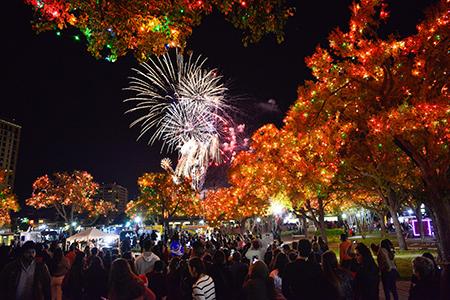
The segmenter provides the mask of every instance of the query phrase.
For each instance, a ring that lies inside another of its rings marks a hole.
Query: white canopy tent
[[[111,233],[107,233],[99,230],[93,227],[88,229],[87,229],[67,238],[66,241],[71,243],[76,242],[87,242],[91,240],[96,240],[101,239],[110,241],[117,240],[119,239],[119,235]]]

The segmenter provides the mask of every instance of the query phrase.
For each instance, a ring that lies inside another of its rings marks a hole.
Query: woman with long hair
[[[99,300],[103,297],[106,297],[107,293],[107,286],[108,276],[106,271],[103,265],[101,258],[97,256],[92,256],[91,258],[90,265],[86,271],[85,270],[84,282],[85,300]]]
[[[148,280],[148,287],[155,293],[157,300],[166,299],[168,293],[167,290],[167,280],[166,267],[164,261],[159,260],[155,262],[152,272],[146,273]]]
[[[248,280],[244,283],[243,290],[244,298],[242,299],[249,300],[272,300],[276,299],[277,295],[273,281],[269,276],[269,271],[267,265],[263,261],[259,260],[251,264],[249,269]]]
[[[82,252],[76,252],[71,268],[64,278],[62,287],[64,299],[73,300],[82,299],[83,291],[83,270],[84,258],[85,254]]]
[[[379,300],[379,279],[378,268],[370,251],[368,247],[359,242],[355,249],[357,264],[355,279],[355,300]]]
[[[133,300],[137,299],[148,300],[156,300],[155,294],[149,289],[145,285],[143,281],[132,272],[129,262],[125,259],[119,258],[112,263],[110,272],[108,292],[109,296],[109,300]]]
[[[337,260],[336,254],[332,250],[328,250],[322,254],[321,259],[321,265],[325,284],[323,290],[324,295],[324,299],[353,300],[353,295],[352,278],[350,273],[346,270],[340,267]]]
[[[279,252],[276,256],[273,265],[273,269],[269,275],[273,279],[275,287],[279,293],[280,292],[282,291],[282,280],[284,273],[285,268],[286,266],[289,262],[289,260],[287,256],[284,252]]]
[[[398,272],[396,266],[394,262],[394,257],[395,253],[393,245],[389,239],[385,239],[381,241],[381,242],[377,252],[377,260],[380,271],[382,284],[383,284],[384,295],[386,300],[390,300],[390,294],[392,293],[394,300],[398,300],[398,294],[396,285],[396,281],[398,276]]]
[[[68,272],[70,268],[69,261],[64,257],[62,249],[58,247],[54,249],[53,256],[49,264],[49,269],[51,276],[51,296],[52,300],[62,300],[62,286],[64,277]]]
[[[180,262],[180,258],[176,257],[173,257],[170,261],[168,269],[169,269],[167,276],[167,284],[168,288],[167,292],[167,300],[181,300],[182,298],[181,287],[181,277]]]
[[[213,261],[210,267],[207,271],[208,275],[213,279],[215,287],[216,299],[219,300],[225,300],[230,299],[231,295],[231,274],[228,267],[226,265],[226,258],[225,253],[221,250],[217,250],[213,256]]]

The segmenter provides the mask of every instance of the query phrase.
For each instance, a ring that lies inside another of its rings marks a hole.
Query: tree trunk
[[[420,237],[423,242],[425,238],[425,234],[424,230],[422,214],[420,206],[421,204],[419,203],[416,208],[415,210],[417,219],[418,226],[420,234]]]
[[[246,218],[244,218],[240,220],[239,223],[239,231],[242,236],[245,232],[245,228]]]
[[[384,238],[386,235],[387,229],[386,231],[386,226],[384,220],[384,215],[380,213],[378,213],[378,216],[380,220],[381,233],[381,237]]]
[[[389,188],[387,197],[384,198],[387,203],[388,208],[394,223],[394,227],[396,232],[396,236],[399,244],[399,248],[402,250],[407,250],[407,246],[405,238],[403,234],[401,225],[398,219],[397,211],[398,209],[397,197],[395,191],[391,188]]]
[[[163,217],[162,219],[163,231],[163,240],[166,244],[167,243],[169,234],[168,222],[167,218]]]
[[[361,234],[362,239],[364,239],[366,238],[365,229],[365,216],[361,216],[361,220],[359,220],[358,216],[356,219],[357,221],[357,225],[359,230],[360,236]]]
[[[389,207],[389,211],[393,220],[394,226],[396,232],[396,236],[398,241],[400,250],[407,250],[407,246],[404,235],[403,235],[401,226],[399,220],[398,221],[397,211],[395,210],[390,206]]]
[[[326,244],[327,243],[328,245],[328,241],[326,231],[326,227],[324,217],[325,219],[325,214],[323,202],[323,199],[319,197],[318,201],[319,205],[318,217],[319,217],[320,232],[322,237]]]
[[[326,232],[325,228],[324,213],[319,211],[319,214],[318,219],[320,220],[315,220],[314,222],[315,224],[318,228],[320,232],[321,236],[326,243],[328,243],[327,235]]]
[[[450,228],[447,223],[450,219],[450,204],[448,184],[448,168],[445,172],[442,168],[440,174],[436,169],[431,166],[430,162],[426,160],[426,157],[422,156],[420,151],[417,151],[411,143],[401,137],[396,136],[394,140],[397,146],[405,152],[421,170],[423,180],[425,184],[425,189],[430,198],[425,202],[431,210],[434,217],[434,226],[440,254],[443,264],[443,270],[441,280],[441,299],[450,299]]]
[[[302,221],[303,233],[305,236],[305,238],[308,238],[308,233],[307,218],[304,216],[302,216]]]
[[[450,219],[450,202],[445,199],[436,200],[429,203],[428,205],[434,217],[433,220],[434,226],[436,233],[436,238],[438,245],[443,270],[441,278],[441,299],[449,299],[450,293],[450,227],[448,223]]]

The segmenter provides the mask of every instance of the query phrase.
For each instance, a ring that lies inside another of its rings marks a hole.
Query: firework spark
[[[193,180],[193,184],[198,190],[203,183],[209,163],[220,163],[220,141],[233,120],[227,115],[231,107],[227,100],[227,89],[223,82],[222,76],[218,75],[216,70],[209,70],[204,67],[206,60],[200,57],[195,58],[191,55],[184,59],[182,55],[177,52],[174,64],[169,53],[141,64],[142,69],[133,69],[137,74],[131,78],[130,86],[125,89],[135,92],[136,96],[125,100],[125,102],[132,102],[136,105],[125,113],[139,112],[143,114],[130,124],[130,128],[140,124],[141,128],[138,140],[149,134],[148,144],[153,144],[157,139],[163,143],[162,150],[165,148],[169,151],[177,150],[179,154],[179,160],[174,172],[176,176],[189,177]],[[171,164],[166,161],[163,165],[167,168]]]

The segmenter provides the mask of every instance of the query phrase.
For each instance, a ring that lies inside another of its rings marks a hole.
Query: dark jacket
[[[270,300],[274,298],[272,297],[271,296],[271,292],[268,288],[268,286],[267,281],[258,278],[256,279],[250,279],[244,283],[243,290],[243,295],[244,295],[243,299],[248,300]]]
[[[173,272],[169,272],[167,275],[167,300],[179,300],[183,299],[181,289],[181,277],[180,270],[177,270]]]
[[[229,268],[230,270],[232,282],[231,280],[231,286],[232,298],[234,299],[238,299],[241,294],[242,290],[243,284],[248,273],[248,265],[245,264],[241,262],[234,262]]]
[[[261,261],[252,264],[250,268],[249,275],[249,279],[244,283],[243,290],[243,299],[248,300],[272,300],[276,299],[276,293],[274,284],[273,279],[269,276],[269,272],[267,266]]]
[[[413,283],[411,286],[409,294],[409,300],[430,300],[439,299],[440,293],[440,291],[439,282],[433,278],[434,279],[424,280],[417,280],[415,284]]]
[[[354,299],[353,290],[353,280],[350,273],[341,269],[336,270],[338,279],[340,283],[340,290],[328,279],[324,276],[323,281],[322,279],[323,285],[320,289],[320,295],[321,299],[352,300]]]
[[[283,294],[288,300],[305,299],[315,299],[317,291],[318,291],[321,285],[322,278],[320,265],[309,260],[298,259],[288,264],[285,269],[282,284],[282,290]]]
[[[83,275],[84,277],[82,266],[73,265],[69,272],[65,275],[62,286],[63,294],[64,299],[73,300],[81,299],[83,294]]]
[[[155,293],[156,297],[157,300],[160,300],[168,295],[167,286],[167,279],[165,274],[156,272],[151,272],[146,274],[148,281],[148,287]]]
[[[20,259],[18,259],[5,266],[0,275],[0,295],[2,299],[16,299],[16,291],[20,278],[22,268]],[[32,294],[34,299],[38,300],[45,299],[51,299],[51,292],[50,287],[51,277],[46,265],[42,262],[36,262],[33,284],[33,290]]]
[[[229,300],[231,297],[231,274],[228,268],[224,265],[216,264],[212,264],[209,270],[208,275],[210,275],[214,281],[216,297],[217,300]]]
[[[92,266],[86,270],[84,276],[84,283],[83,283],[85,295],[85,300],[100,300],[101,297],[106,297],[107,293],[108,275],[106,271],[102,268]]]
[[[376,267],[371,268],[363,265],[358,267],[356,274],[354,283],[355,293],[355,300],[379,300],[379,279],[378,268]]]

